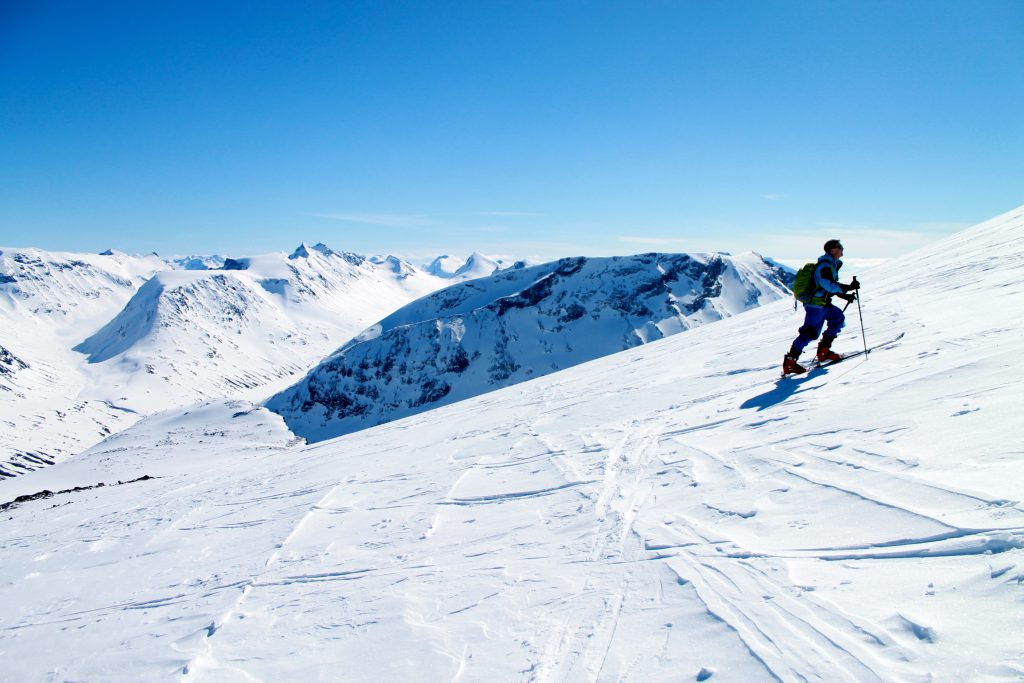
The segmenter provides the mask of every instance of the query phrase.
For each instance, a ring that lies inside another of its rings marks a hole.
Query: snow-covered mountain
[[[289,257],[275,254],[249,258],[227,259],[222,270],[163,271],[146,283],[120,313],[103,328],[74,348],[87,356],[97,392],[118,394],[127,405],[146,413],[213,397],[266,395],[268,385],[304,372],[342,339],[348,338],[381,316],[438,288],[439,281],[396,259],[374,262],[356,254],[335,252],[323,245],[298,247]]]
[[[4,510],[0,532],[0,657],[7,680],[213,680],[862,681],[991,681],[1024,679],[1021,593],[1024,579],[1024,474],[1021,455],[1024,327],[1013,311],[1024,310],[1024,207],[860,276],[866,337],[874,354],[780,381],[779,364],[802,318],[782,301],[516,386],[319,444],[298,444],[276,415],[236,400],[153,416],[76,458],[7,482],[3,500],[39,493]],[[835,348],[856,351],[862,337],[855,315]]]
[[[113,251],[100,255],[50,253],[34,249],[4,249],[0,256],[0,366],[0,388],[7,390],[0,411],[0,478],[22,473],[76,453],[148,413],[213,397],[262,398],[289,385],[339,343],[408,302],[448,284],[394,257],[371,259],[319,245],[302,245],[289,256],[274,254],[245,258],[193,258],[179,262],[164,262],[158,256],[132,257]]]
[[[139,257],[113,252],[98,255],[0,247],[0,372],[0,479],[53,462],[96,442],[135,419],[130,413],[113,407],[104,401],[88,400],[79,396],[86,386],[79,355],[71,351],[72,346],[104,324],[121,309],[143,283],[167,265],[156,256]]]
[[[116,313],[143,283],[156,272],[168,266],[155,255],[138,257],[116,252],[97,254],[50,252],[38,249],[0,247],[0,314],[5,322],[17,327],[48,328],[62,336],[73,336]]]
[[[460,282],[492,275],[502,268],[502,264],[498,261],[474,251],[466,260],[444,254],[434,259],[425,269],[429,274],[454,282]]]
[[[275,396],[267,406],[282,415],[292,430],[309,440],[321,440],[434,408],[565,368],[732,315],[789,295],[790,274],[752,253],[736,257],[720,254],[654,254],[607,258],[570,258],[538,266],[514,268],[453,286],[409,304],[367,330],[325,360],[299,384]]]
[[[189,270],[214,270],[223,268],[225,262],[228,258],[218,255],[189,255],[191,256],[177,257],[169,259],[169,263],[174,267],[178,269]]]

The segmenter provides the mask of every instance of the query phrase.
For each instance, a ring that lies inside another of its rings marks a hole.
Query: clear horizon
[[[411,256],[470,253],[542,259],[571,255],[599,256],[657,251],[755,251],[787,263],[811,259],[830,236],[844,239],[850,263],[891,258],[1024,204],[1024,89],[1024,3],[992,2],[526,3],[309,2],[296,6],[226,2],[151,6],[125,2],[28,4],[0,12],[0,244],[64,251],[240,255],[289,250],[301,242],[323,242],[335,249]]]

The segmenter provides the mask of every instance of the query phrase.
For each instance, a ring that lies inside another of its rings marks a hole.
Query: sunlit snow
[[[311,446],[298,443],[277,416],[239,400],[155,415],[73,459],[3,483],[4,498],[102,483],[107,486],[22,502],[0,515],[0,663],[8,680],[179,680],[784,681],[1018,680],[1024,676],[1024,520],[1020,406],[1024,336],[1018,311],[1024,310],[1024,207],[894,262],[862,273],[864,334],[874,353],[793,379],[779,379],[779,366],[802,318],[784,301],[492,393]],[[835,349],[853,352],[863,344],[855,306]]]

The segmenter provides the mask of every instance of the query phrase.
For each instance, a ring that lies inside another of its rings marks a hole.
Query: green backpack
[[[814,272],[818,264],[817,262],[810,262],[800,268],[795,277],[792,290],[795,299],[803,303],[808,303],[813,297],[816,287],[814,277]]]

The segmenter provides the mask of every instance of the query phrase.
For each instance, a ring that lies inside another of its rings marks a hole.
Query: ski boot
[[[836,337],[833,336],[823,336],[817,348],[816,358],[819,363],[830,363],[842,360],[842,356],[832,351],[830,347]]]
[[[807,372],[806,368],[800,365],[797,361],[800,353],[791,349],[784,357],[782,372],[784,377],[791,374],[802,374]]]

